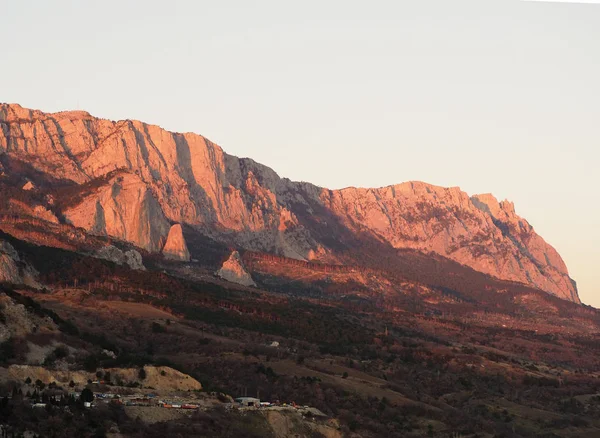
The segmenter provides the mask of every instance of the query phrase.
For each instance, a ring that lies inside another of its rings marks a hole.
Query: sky
[[[0,100],[50,112],[81,108],[96,116],[112,119],[139,119],[173,131],[201,133],[236,156],[250,157],[273,168],[282,176],[336,189],[349,186],[378,187],[416,179],[443,186],[459,186],[469,194],[488,193],[514,201],[516,209],[561,254],[578,286],[582,301],[600,308],[600,196],[600,5],[512,0],[328,0],[292,2],[277,0],[182,0],[158,1],[0,0]]]

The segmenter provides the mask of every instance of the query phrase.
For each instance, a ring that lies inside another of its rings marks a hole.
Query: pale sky
[[[194,131],[211,139],[231,154],[250,157],[275,169],[280,175],[329,187],[361,186],[378,187],[415,179],[443,186],[459,186],[470,194],[491,192],[515,202],[516,208],[564,258],[584,302],[600,308],[600,208],[598,190],[600,186],[600,5],[509,0],[384,0],[226,1],[182,0],[158,1],[0,0],[0,100],[46,111],[84,109],[97,116],[112,119],[138,119],[176,131]]]

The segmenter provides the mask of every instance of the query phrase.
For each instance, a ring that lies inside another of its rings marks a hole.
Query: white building
[[[240,397],[235,399],[235,402],[242,406],[249,407],[259,407],[260,405],[260,399],[251,397]]]

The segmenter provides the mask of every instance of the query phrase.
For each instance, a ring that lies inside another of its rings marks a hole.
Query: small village
[[[155,393],[126,395],[122,396],[115,393],[94,393],[94,401],[85,407],[94,408],[97,403],[113,403],[126,406],[151,407],[158,407],[166,409],[174,409],[193,410],[207,408],[206,400],[189,397],[175,396],[167,398],[162,398]],[[239,397],[232,401],[224,402],[224,407],[228,409],[249,410],[284,410],[297,411],[304,415],[319,417],[328,417],[316,408],[304,405],[298,405],[294,402],[268,402],[252,397]],[[221,395],[220,401],[230,397]],[[210,396],[219,397],[219,394],[211,393]],[[80,394],[74,393],[74,397]]]
[[[124,411],[127,416],[148,425],[178,419],[193,419],[195,411],[209,413],[214,410],[235,411],[241,413],[262,413],[267,419],[274,415],[295,415],[306,420],[317,427],[325,427],[323,421],[330,421],[329,417],[316,408],[291,402],[268,402],[255,397],[242,396],[235,399],[222,393],[199,390],[168,389],[148,387],[115,385],[108,381],[97,380],[77,385],[73,381],[63,386],[54,380],[47,384],[38,379],[34,381],[29,377],[18,383],[14,380],[12,387],[5,386],[0,395],[0,406],[21,406],[22,412],[30,411],[37,418],[42,418],[64,414],[81,418],[86,411],[93,415],[105,413],[115,409]],[[0,423],[0,432],[9,434],[16,430],[7,424]],[[30,438],[38,438],[28,430],[23,436]]]
[[[162,396],[156,392],[140,389],[138,393],[126,394],[122,392],[120,387],[115,387],[116,391],[94,391],[90,389],[105,382],[93,382],[81,391],[65,391],[61,388],[51,384],[44,390],[24,393],[20,390],[13,391],[12,395],[8,395],[4,398],[8,400],[18,398],[31,403],[32,409],[47,409],[60,408],[67,409],[75,404],[91,410],[101,404],[113,404],[126,407],[157,408],[180,410],[203,410],[212,408],[219,403],[227,409],[235,409],[243,411],[252,410],[280,410],[295,411],[305,416],[320,417],[327,417],[324,413],[314,407],[299,405],[294,402],[266,402],[254,397],[239,397],[234,399],[223,394],[194,392],[186,393],[181,391]]]

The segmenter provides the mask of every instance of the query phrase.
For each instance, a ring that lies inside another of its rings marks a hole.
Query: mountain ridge
[[[538,235],[527,221],[516,214],[513,203],[498,200],[490,194],[470,196],[458,187],[445,188],[418,181],[411,181],[378,188],[346,188],[333,190],[280,177],[275,171],[251,159],[232,156],[203,136],[191,133],[173,133],[159,127],[132,120],[113,121],[95,118],[85,111],[67,111],[51,114],[0,103],[0,151],[12,159],[22,160],[40,172],[76,185],[91,184],[91,190],[81,194],[74,204],[59,211],[66,222],[94,233],[116,237],[153,252],[161,253],[172,225],[185,224],[212,238],[243,249],[256,250],[298,259],[342,263],[364,257],[362,248],[370,244],[375,255],[378,247],[405,248],[435,253],[501,279],[521,282],[572,301],[579,302],[576,288],[560,255]],[[41,207],[50,208],[49,203],[43,201]]]

